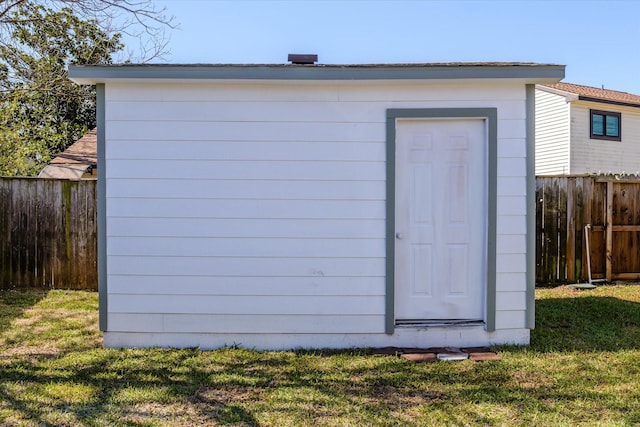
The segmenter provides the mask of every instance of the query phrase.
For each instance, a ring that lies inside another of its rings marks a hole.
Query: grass
[[[393,357],[373,357],[368,350],[260,352],[245,349],[227,348],[215,351],[152,349],[102,349],[97,323],[97,295],[74,291],[0,291],[0,425],[173,426],[210,425],[281,426],[325,425],[329,426],[530,425],[627,425],[640,424],[640,287],[628,285],[603,286],[593,291],[573,291],[563,287],[537,290],[537,327],[532,333],[531,347],[497,347],[501,362],[469,362],[417,364]]]

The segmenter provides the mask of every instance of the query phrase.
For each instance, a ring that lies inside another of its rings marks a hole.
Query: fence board
[[[557,279],[559,265],[558,258],[558,243],[557,204],[559,203],[557,195],[558,189],[558,185],[557,178],[551,178],[543,191],[543,221],[542,225],[543,241],[543,262],[544,268],[543,281],[548,282],[553,282]]]
[[[558,262],[557,275],[558,277],[567,276],[567,253],[568,231],[568,214],[567,210],[568,206],[568,199],[567,197],[569,180],[565,177],[558,178],[557,197],[558,197],[557,210],[557,219],[558,227],[557,231],[558,235]],[[571,235],[576,235],[572,231]]]
[[[576,184],[575,180],[568,180],[566,186],[567,184],[566,215],[566,266],[566,276],[568,281],[575,281],[576,265],[576,243],[575,239],[576,235],[576,230],[575,226],[576,220],[575,204],[576,190]]]
[[[24,178],[0,178],[0,288],[33,287],[80,289],[97,289],[97,238],[96,181],[77,181]]]
[[[544,189],[542,180],[536,180],[536,231],[535,235],[536,249],[535,259],[536,259],[536,283],[545,282],[544,274],[545,270],[544,258],[543,254],[545,249],[543,242],[544,242],[542,230],[543,230],[543,223]]]

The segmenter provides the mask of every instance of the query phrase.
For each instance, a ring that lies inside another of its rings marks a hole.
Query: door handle
[[[396,236],[397,239],[403,239],[404,237],[404,233],[400,232],[396,232],[395,236]]]

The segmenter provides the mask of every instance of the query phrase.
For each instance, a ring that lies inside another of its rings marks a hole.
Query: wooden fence
[[[628,178],[583,176],[537,177],[536,200],[536,279],[538,283],[576,282],[589,280],[589,267],[592,279],[621,280],[640,280],[640,180]]]
[[[97,290],[97,235],[96,180],[76,181],[27,178],[0,178],[0,288],[35,287]]]
[[[563,283],[589,280],[589,265],[592,279],[623,280],[640,280],[640,180],[585,176],[537,177],[536,200],[536,279],[538,283]],[[96,181],[75,181],[26,178],[0,178],[0,288],[31,287],[82,289],[97,290],[97,240]]]

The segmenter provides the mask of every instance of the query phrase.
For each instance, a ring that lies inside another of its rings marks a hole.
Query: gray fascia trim
[[[488,121],[488,195],[487,254],[487,283],[486,306],[486,330],[492,333],[496,328],[496,309],[497,305],[496,300],[497,260],[497,177],[498,161],[497,138],[497,108],[488,108],[485,113]]]
[[[611,105],[631,107],[636,108],[640,108],[640,104],[634,103],[630,103],[621,101],[609,100],[591,97],[583,96],[578,96],[578,100],[599,103],[607,104]]]
[[[535,85],[526,85],[526,154],[527,158],[526,185],[527,190],[526,207],[527,218],[526,227],[526,298],[525,327],[528,329],[534,329],[535,325],[535,271],[536,267],[535,254],[536,224],[536,199],[535,156]]]
[[[385,333],[392,335],[395,325],[395,179],[396,128],[397,118],[483,118],[487,120],[488,131],[488,204],[487,245],[487,276],[485,329],[489,332],[495,331],[496,309],[496,265],[497,255],[496,250],[497,228],[497,108],[439,108],[437,109],[388,109],[386,125],[387,145],[387,158],[386,171],[387,175],[386,214],[386,282],[385,307]]]
[[[99,303],[99,326],[101,331],[108,331],[108,317],[107,272],[107,257],[106,206],[106,174],[105,149],[106,119],[105,84],[97,84],[96,89],[96,103],[97,109],[96,114],[97,136],[97,165],[98,169],[97,190],[98,242],[98,281]]]
[[[392,112],[398,110],[387,110],[386,129],[386,138],[387,142],[386,149],[386,241],[385,304],[385,333],[390,335],[394,333],[395,325],[395,212],[396,154],[396,117]]]
[[[411,80],[438,79],[502,79],[559,80],[564,77],[564,66],[552,64],[519,64],[505,65],[459,64],[445,65],[423,64],[383,64],[379,65],[318,65],[314,66],[286,65],[130,65],[108,66],[70,65],[68,71],[69,79],[81,84],[97,84],[113,79],[207,80],[226,80],[230,79],[249,80]]]
[[[578,100],[579,98],[577,94],[553,88],[543,85],[536,85],[536,90],[538,90],[549,93],[564,97],[567,102],[572,102]]]

